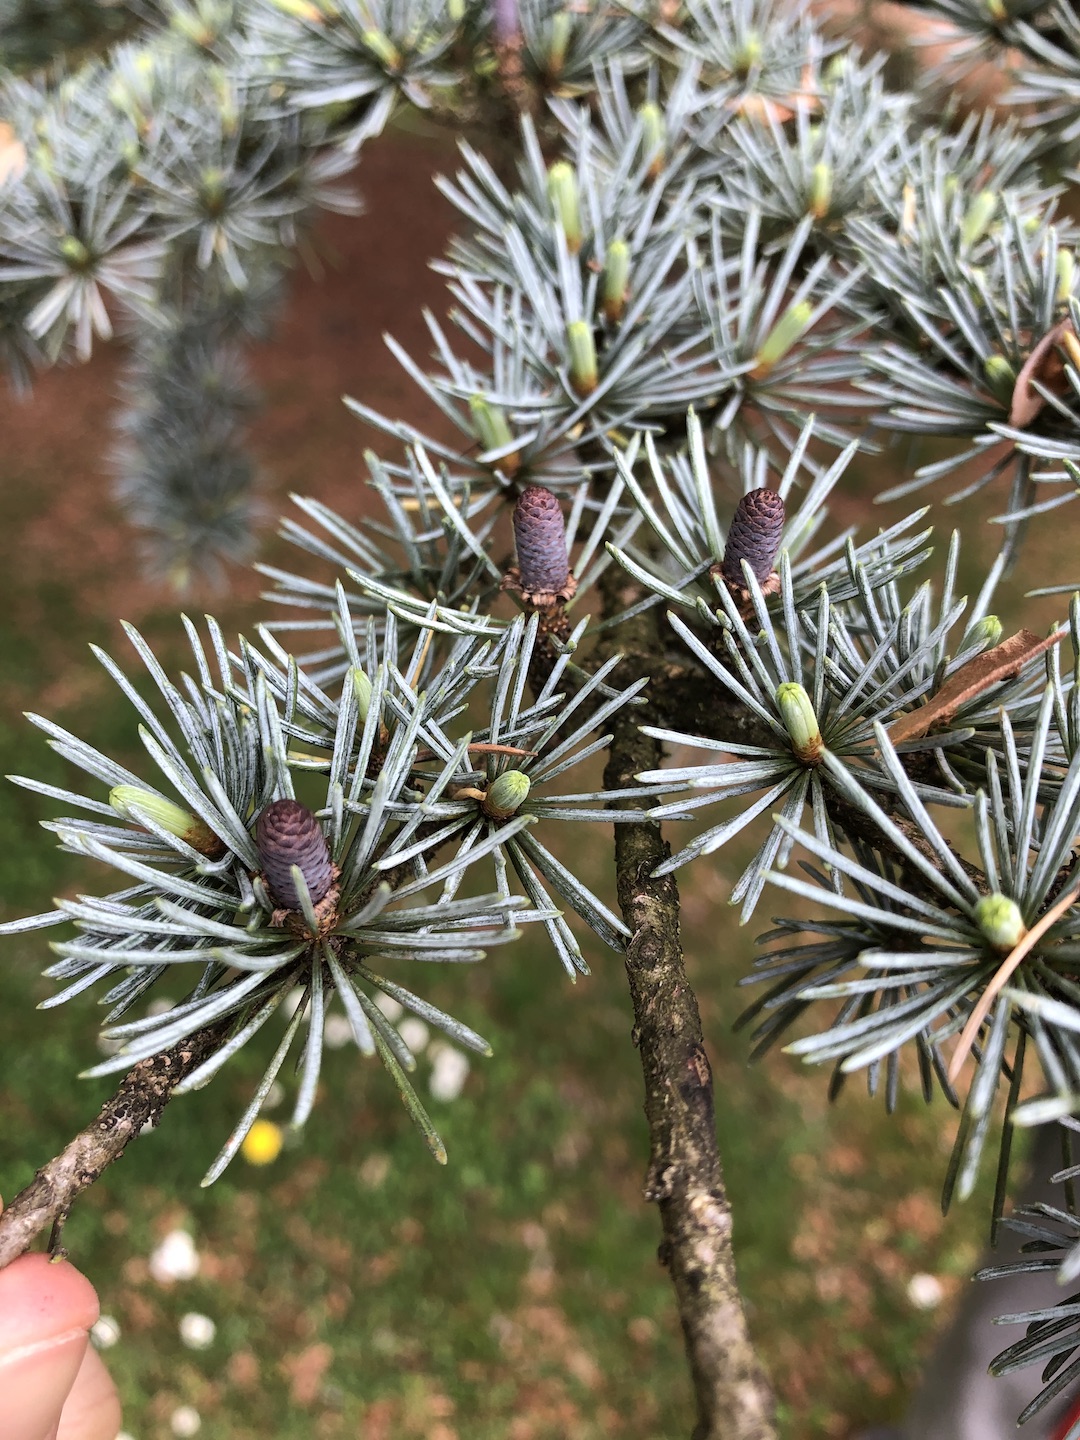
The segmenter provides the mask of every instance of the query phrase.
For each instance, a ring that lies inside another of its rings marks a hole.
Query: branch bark
[[[76,1198],[122,1155],[128,1144],[148,1124],[156,1125],[176,1086],[221,1043],[221,1027],[208,1027],[175,1046],[136,1064],[125,1076],[114,1095],[104,1105],[95,1120],[72,1139],[58,1155],[38,1171],[33,1179],[0,1214],[0,1270],[20,1256],[48,1226],[54,1227],[49,1249],[56,1253],[61,1228]]]
[[[772,1393],[751,1341],[735,1270],[732,1242],[732,1216],[723,1181],[716,1136],[712,1079],[696,998],[686,975],[680,937],[678,892],[673,876],[651,879],[651,871],[669,852],[656,823],[615,826],[615,853],[618,895],[623,917],[632,934],[625,960],[635,1015],[634,1040],[641,1057],[651,1149],[644,1194],[659,1206],[664,1237],[659,1253],[673,1280],[699,1414],[692,1440],[775,1440]],[[603,784],[610,790],[632,786],[634,773],[659,766],[661,745],[639,732],[647,717],[641,708],[631,707],[617,715]],[[662,621],[656,607],[619,626],[608,646],[623,653],[627,673],[658,675],[663,665]],[[641,598],[636,584],[612,566],[604,576],[605,614],[617,614]]]

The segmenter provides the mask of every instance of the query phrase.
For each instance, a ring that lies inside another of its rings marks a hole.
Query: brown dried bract
[[[710,577],[717,583],[725,587],[734,600],[743,619],[749,619],[754,613],[753,599],[750,591],[744,586],[733,583],[722,576],[722,562],[716,562],[709,570]],[[767,598],[779,594],[781,590],[780,576],[774,570],[759,587],[763,597]]]
[[[508,569],[501,583],[501,589],[520,595],[528,609],[542,611],[561,606],[573,598],[577,589],[577,580],[572,574],[568,574],[566,581],[558,592],[528,592],[521,584],[520,571],[518,567],[514,566]]]
[[[1016,676],[1024,665],[1056,644],[1068,632],[1063,629],[1043,639],[1023,630],[967,662],[950,677],[928,704],[898,719],[888,730],[893,745],[925,736],[933,729],[951,723],[961,706],[982,694],[996,684]]]
[[[1063,343],[1077,338],[1070,318],[1066,318],[1043,336],[1035,345],[1017,376],[1013,391],[1009,416],[1009,426],[1019,429],[1026,428],[1039,414],[1047,403],[1046,396],[1034,387],[1036,382],[1054,395],[1066,394],[1070,386],[1065,373],[1065,363],[1059,348]]]

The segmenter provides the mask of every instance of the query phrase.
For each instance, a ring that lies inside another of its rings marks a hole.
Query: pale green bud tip
[[[363,36],[364,43],[380,62],[390,70],[396,70],[400,68],[401,60],[400,54],[388,36],[380,30],[372,28],[364,31]]]
[[[994,893],[980,898],[975,907],[975,919],[983,935],[994,948],[1003,951],[1011,951],[1025,935],[1027,929],[1020,909],[1015,901],[999,893]]]
[[[802,301],[791,306],[778,320],[760,347],[754,368],[750,373],[751,379],[761,379],[766,377],[774,366],[786,355],[807,329],[813,313],[813,307],[808,301]]]
[[[999,618],[993,615],[987,615],[973,626],[969,637],[972,644],[979,644],[982,649],[989,649],[994,647],[1000,642],[1003,632],[1003,625]]]
[[[1004,403],[1011,403],[1016,381],[1016,374],[1010,362],[1003,356],[994,354],[988,357],[984,363],[984,372],[988,383],[994,395]]]
[[[505,819],[515,814],[527,798],[531,787],[529,777],[519,770],[507,770],[497,777],[488,789],[483,805],[483,810],[488,817],[494,819]]]
[[[575,254],[581,249],[582,233],[576,175],[573,168],[568,162],[558,161],[551,166],[548,173],[548,193],[553,212],[563,231],[570,253]]]
[[[164,830],[182,840],[201,853],[209,854],[222,851],[221,842],[203,821],[180,806],[147,790],[131,785],[118,785],[109,792],[109,803],[121,816],[137,825],[142,823],[141,816],[145,816]]]
[[[598,381],[596,350],[591,327],[586,321],[572,321],[567,327],[567,339],[570,357],[570,378],[576,392],[581,396],[587,396],[596,389]]]
[[[967,209],[962,226],[962,243],[968,247],[973,245],[984,235],[990,224],[998,207],[998,196],[994,191],[984,190],[976,195]]]
[[[639,107],[638,115],[642,125],[642,142],[643,154],[650,163],[650,173],[657,171],[662,163],[666,149],[666,130],[663,113],[659,106],[651,101]]]
[[[1073,252],[1067,249],[1060,249],[1056,258],[1056,271],[1058,279],[1057,297],[1058,303],[1065,303],[1072,295],[1075,287],[1076,275],[1076,261]]]
[[[823,219],[828,213],[832,198],[833,176],[832,167],[823,161],[814,165],[811,179],[809,213],[816,219]]]
[[[473,395],[468,402],[471,414],[475,423],[479,438],[485,449],[496,449],[511,442],[512,437],[508,422],[500,408],[491,404],[479,395]]]
[[[361,722],[366,722],[370,706],[372,691],[372,683],[362,669],[354,668],[351,673],[353,687],[357,702]]]
[[[74,267],[80,268],[86,265],[90,258],[89,251],[81,240],[71,234],[62,238],[59,248],[65,260]]]
[[[566,10],[555,13],[551,20],[546,64],[545,68],[549,77],[554,78],[560,74],[564,66],[572,30],[573,16]]]
[[[775,695],[776,703],[790,738],[795,756],[804,764],[813,765],[820,763],[824,749],[817,718],[810,698],[803,686],[793,682],[784,682],[778,688]]]
[[[751,30],[746,33],[743,45],[737,59],[737,68],[742,72],[750,70],[761,61],[763,53],[763,46],[761,38],[756,31]]]
[[[602,300],[605,317],[613,323],[620,319],[624,310],[628,292],[630,263],[630,248],[624,240],[618,239],[609,244],[603,273]]]

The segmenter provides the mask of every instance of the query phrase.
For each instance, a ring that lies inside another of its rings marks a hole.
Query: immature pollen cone
[[[271,896],[283,910],[300,910],[300,900],[291,872],[291,866],[298,866],[305,879],[312,904],[316,906],[327,897],[336,878],[324,834],[313,812],[295,799],[279,799],[268,804],[260,814],[256,827],[256,843]]]
[[[729,530],[723,559],[718,572],[731,590],[745,595],[746,585],[742,564],[745,559],[764,593],[775,593],[780,587],[772,569],[780,546],[785,519],[784,501],[778,493],[767,488],[758,488],[744,495],[738,505]]]
[[[563,515],[558,500],[554,494],[542,486],[528,485],[522,492],[515,506],[513,519],[518,566],[510,570],[504,581],[504,588],[518,590],[532,608],[547,608],[570,599],[576,591],[576,581],[570,573]]]

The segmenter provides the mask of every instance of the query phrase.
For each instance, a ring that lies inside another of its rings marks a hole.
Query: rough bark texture
[[[176,1086],[221,1042],[220,1028],[200,1031],[182,1043],[136,1064],[122,1081],[116,1093],[105,1103],[96,1119],[70,1141],[63,1151],[39,1170],[33,1179],[0,1214],[0,1270],[23,1253],[47,1227],[54,1227],[50,1249],[56,1250],[60,1229],[78,1195],[96,1181],[106,1168],[121,1156],[129,1143],[148,1124],[157,1123]]]
[[[622,915],[632,934],[625,960],[635,1015],[634,1039],[641,1057],[651,1149],[644,1196],[659,1206],[664,1238],[658,1255],[672,1274],[700,1417],[692,1440],[775,1440],[772,1393],[751,1342],[735,1271],[731,1212],[724,1187],[716,1137],[711,1069],[705,1050],[696,998],[686,975],[680,938],[678,892],[673,876],[651,879],[650,872],[669,852],[656,823],[615,826],[617,886]],[[636,772],[659,766],[660,744],[641,734],[638,726],[656,718],[633,706],[617,717],[604,784],[609,789],[629,787]],[[626,656],[625,675],[657,674],[664,666],[659,614],[654,608],[619,627],[611,644]],[[634,583],[611,570],[605,578],[605,613],[616,613],[641,598]]]

